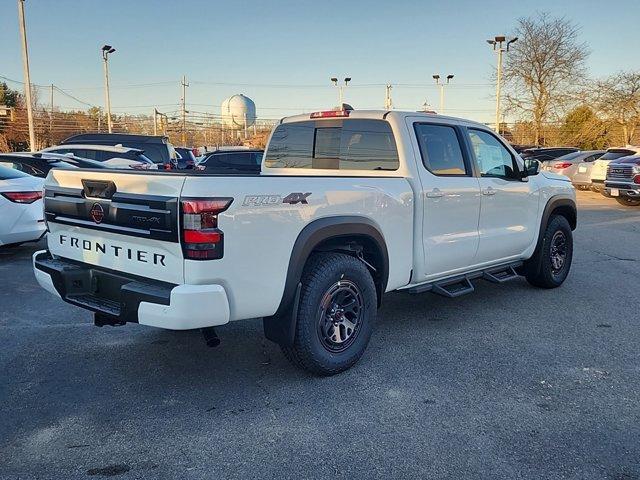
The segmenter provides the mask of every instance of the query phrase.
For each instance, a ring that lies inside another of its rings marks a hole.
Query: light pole
[[[344,80],[344,86],[338,84],[338,79],[335,77],[333,77],[329,80],[338,88],[339,102],[339,107],[342,108],[343,104],[343,99],[344,95],[343,93],[343,89],[347,87],[348,83],[351,81],[351,77],[345,77]]]
[[[508,52],[511,45],[519,39],[516,37],[509,39],[504,35],[500,35],[486,41],[491,45],[492,45],[493,49],[497,54],[497,66],[496,99],[495,127],[495,131],[500,135],[500,110],[501,90],[503,52]]]
[[[113,126],[112,124],[111,109],[110,100],[109,81],[108,60],[108,56],[116,51],[111,45],[105,45],[101,48],[104,67],[105,85],[105,106],[107,113],[107,118],[108,132],[112,133]]]
[[[444,109],[445,85],[449,84],[454,77],[454,75],[450,74],[446,76],[446,84],[444,82],[440,82],[440,75],[436,74],[432,76],[436,83],[439,87],[440,91],[440,114],[444,114]]]
[[[181,83],[182,90],[181,105],[182,128],[181,137],[182,146],[186,148],[186,115],[188,112],[186,109],[186,89],[189,85],[186,79],[186,75],[183,75]]]
[[[27,111],[29,134],[29,143],[30,151],[34,152],[36,148],[35,128],[34,127],[32,101],[28,51],[24,10],[24,0],[18,0],[18,13],[22,47],[23,69],[25,96]]]

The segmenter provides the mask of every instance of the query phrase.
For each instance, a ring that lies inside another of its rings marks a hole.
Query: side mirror
[[[532,159],[524,159],[524,169],[522,173],[522,178],[526,178],[530,176],[536,176],[540,171],[541,164],[538,160]]]

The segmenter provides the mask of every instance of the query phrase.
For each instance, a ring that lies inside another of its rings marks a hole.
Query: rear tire
[[[615,200],[621,205],[631,207],[640,206],[640,199],[633,198],[627,197],[615,197]]]
[[[370,273],[364,263],[351,255],[334,253],[313,254],[305,266],[302,277],[302,287],[298,307],[296,328],[293,346],[281,346],[283,353],[293,364],[314,374],[326,376],[339,373],[349,368],[357,362],[365,351],[373,331],[376,316],[377,302],[376,288]]]
[[[557,288],[563,283],[568,275],[571,266],[573,251],[573,244],[572,231],[568,221],[564,216],[552,214],[543,233],[542,241],[532,258],[525,262],[524,269],[525,278],[531,285],[542,288]]]

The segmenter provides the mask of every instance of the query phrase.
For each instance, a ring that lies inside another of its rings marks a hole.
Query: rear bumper
[[[45,223],[41,222],[34,225],[31,225],[27,228],[1,235],[0,238],[0,246],[28,242],[37,241],[43,237],[46,233]]]
[[[221,325],[229,322],[229,305],[226,292],[221,285],[176,285],[137,277],[59,258],[52,258],[48,251],[42,250],[33,254],[34,273],[39,284],[45,289],[69,303],[109,317],[116,323],[136,323],[173,330],[186,330]]]

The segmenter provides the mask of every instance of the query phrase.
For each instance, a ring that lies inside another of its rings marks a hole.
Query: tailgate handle
[[[83,191],[84,196],[88,198],[111,199],[116,191],[116,184],[112,181],[108,181],[88,180],[82,179]]]

